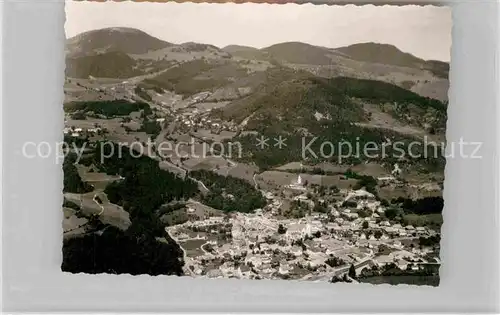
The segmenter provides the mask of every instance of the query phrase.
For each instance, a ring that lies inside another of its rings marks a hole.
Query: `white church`
[[[306,190],[306,187],[304,185],[303,179],[302,178],[300,174],[299,174],[297,179],[294,181],[289,185],[286,187],[294,190],[298,190],[302,191]]]

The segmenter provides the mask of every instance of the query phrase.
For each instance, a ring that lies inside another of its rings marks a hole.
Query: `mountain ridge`
[[[81,33],[66,40],[67,54],[73,57],[79,57],[83,55],[92,55],[104,52],[114,52],[118,51],[130,54],[139,54],[148,52],[150,50],[155,50],[174,45],[153,36],[141,30],[133,28],[121,27],[110,27],[101,29],[93,30]]]
[[[129,28],[112,27],[82,33],[67,40],[67,69],[78,69],[77,73],[70,71],[71,76],[83,78],[88,74],[98,78],[102,74],[124,78],[140,74],[146,74],[159,71],[175,64],[181,64],[199,60],[213,64],[224,69],[239,68],[251,73],[261,73],[270,67],[283,66],[299,71],[307,71],[315,76],[328,78],[339,77],[348,77],[383,81],[394,84],[424,96],[446,101],[447,97],[449,64],[445,62],[421,59],[409,53],[404,52],[394,45],[370,42],[360,43],[338,48],[330,48],[294,41],[279,43],[263,48],[239,45],[229,45],[222,48],[210,44],[190,42],[175,44],[154,37],[140,30]],[[214,70],[205,74],[203,85],[199,85],[200,90],[205,86],[217,88],[218,84],[217,80],[210,82],[205,80],[214,75],[220,76],[220,71]],[[106,69],[110,53],[123,53],[120,59],[108,66],[114,69]],[[228,71],[229,82],[235,78],[234,71]],[[194,75],[190,83],[201,83]],[[96,56],[89,62],[88,56]],[[121,65],[128,70],[120,70]],[[239,72],[235,77],[241,77]],[[132,59],[126,58],[127,54]]]
[[[82,38],[83,37],[93,35],[102,32],[113,32],[124,34],[129,34],[144,35],[162,42],[167,46],[182,46],[188,44],[200,44],[214,47],[218,49],[230,52],[230,51],[241,50],[252,50],[265,51],[270,49],[274,46],[293,44],[300,44],[321,49],[344,53],[350,49],[353,49],[363,45],[367,48],[371,45],[393,49],[394,48],[400,53],[411,56],[417,60],[422,61],[449,64],[449,62],[435,59],[425,59],[418,57],[411,53],[403,51],[394,44],[375,42],[365,42],[357,43],[345,46],[335,47],[327,47],[310,43],[297,41],[290,41],[280,42],[260,48],[247,45],[237,44],[230,44],[223,47],[219,47],[216,45],[205,43],[199,43],[190,41],[176,44],[153,36],[139,29],[127,27],[109,27],[100,29],[92,30],[80,33],[66,39],[67,44],[71,44],[71,42]]]

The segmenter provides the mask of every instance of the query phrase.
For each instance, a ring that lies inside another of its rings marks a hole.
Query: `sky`
[[[286,5],[248,3],[242,4],[170,3],[126,2],[88,2],[66,1],[66,36],[69,38],[86,31],[109,27],[130,27],[139,29],[153,36],[172,43],[196,42],[210,44],[221,47],[233,44],[262,48],[278,43],[290,41],[298,41],[320,46],[335,48],[363,42],[373,42],[391,44],[420,58],[446,61],[450,60],[452,18],[449,7],[417,6],[375,6],[371,5],[357,6],[352,5],[340,6],[284,4]]]

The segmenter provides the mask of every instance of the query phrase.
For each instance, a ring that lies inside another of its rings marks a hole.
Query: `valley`
[[[298,42],[281,43],[262,49],[233,45],[222,48],[202,43],[169,43],[134,29],[117,27],[86,32],[68,40],[65,97],[65,143],[85,149],[83,156],[66,156],[65,166],[63,270],[72,272],[188,275],[214,278],[277,279],[359,282],[379,281],[393,275],[433,279],[438,264],[445,160],[440,149],[445,140],[449,64],[437,61],[426,61],[386,44],[364,43],[338,48],[320,47]],[[370,154],[336,151],[342,142],[354,148],[375,145]],[[422,156],[428,147],[436,151],[436,156]],[[315,138],[308,151],[303,146]],[[122,261],[132,259],[130,268]]]

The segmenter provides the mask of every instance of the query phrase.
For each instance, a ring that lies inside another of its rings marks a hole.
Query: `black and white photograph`
[[[446,158],[472,158],[474,143],[446,141],[452,20],[450,7],[429,6],[273,4],[110,2],[66,1],[64,107],[63,205],[62,271],[69,273],[151,275],[260,280],[286,280],[339,283],[401,284],[439,286],[440,250]]]

